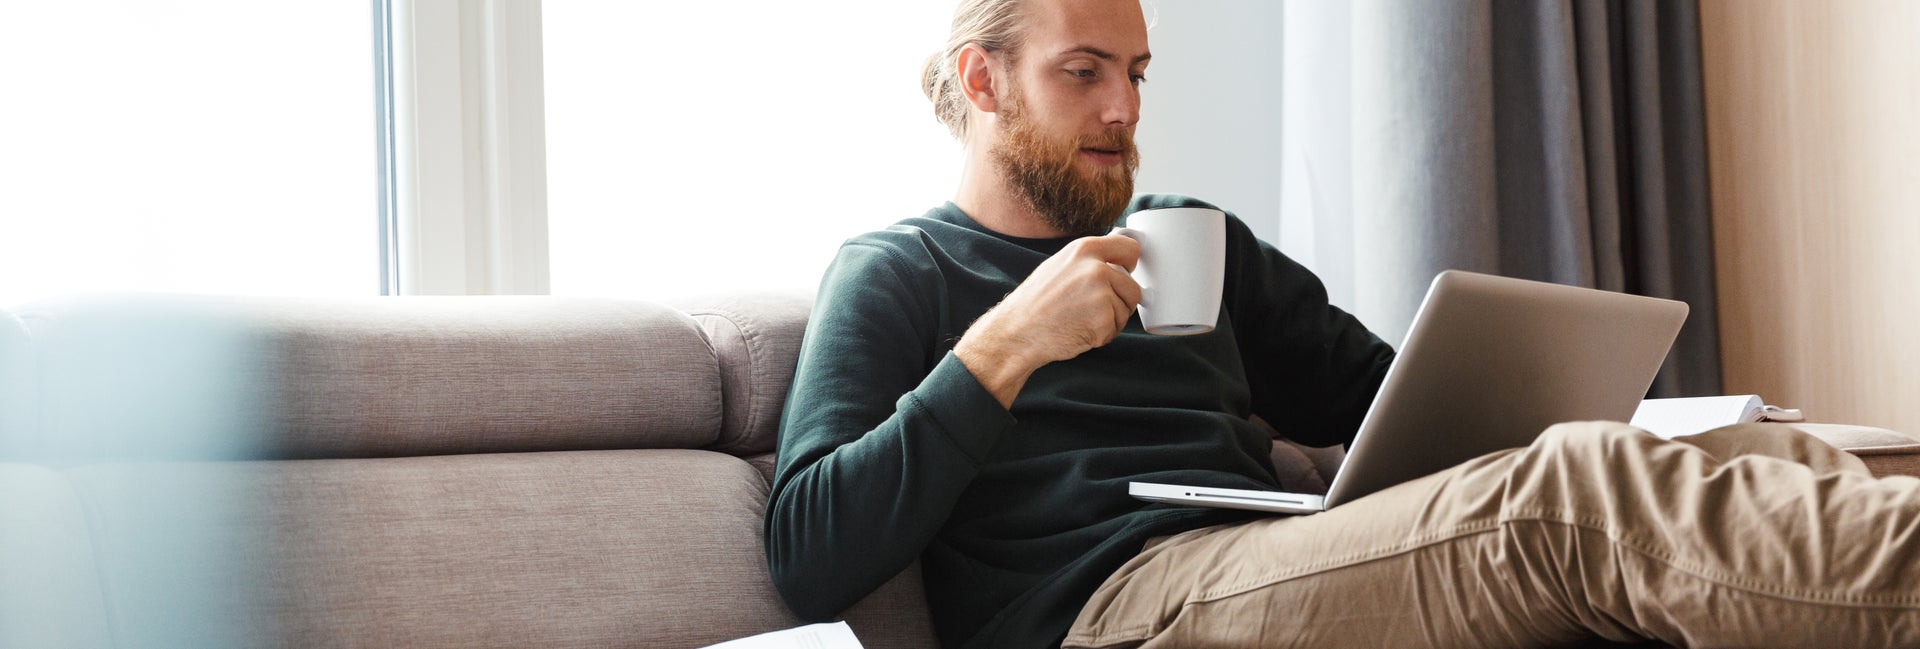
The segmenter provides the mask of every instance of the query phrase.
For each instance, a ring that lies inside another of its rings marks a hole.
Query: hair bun
[[[936,51],[927,58],[922,73],[922,89],[927,98],[937,105],[940,101],[944,83],[941,72],[943,53]]]

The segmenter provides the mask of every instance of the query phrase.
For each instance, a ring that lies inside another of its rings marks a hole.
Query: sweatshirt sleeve
[[[775,476],[765,520],[766,551],[775,586],[791,610],[806,620],[819,621],[835,616],[911,564],[931,541],[1001,435],[1014,424],[1011,416],[939,340],[937,268],[914,266],[893,248],[856,241],[845,244],[826,274],[814,304],[782,420]]]
[[[1243,222],[1229,218],[1229,302],[1247,373],[1254,411],[1284,437],[1303,444],[1322,447],[1351,442],[1375,396],[1396,353],[1348,312],[1330,304],[1326,289],[1317,276],[1269,244],[1256,238]]]

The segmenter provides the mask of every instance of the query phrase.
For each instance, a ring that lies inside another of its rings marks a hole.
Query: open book
[[[1800,411],[1765,405],[1758,395],[1654,399],[1643,400],[1629,423],[1667,439],[1704,432],[1719,427],[1740,423],[1769,421],[1784,422],[1797,422],[1805,420]]]

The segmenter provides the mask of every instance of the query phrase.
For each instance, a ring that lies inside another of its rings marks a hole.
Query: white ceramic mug
[[[1127,225],[1113,231],[1140,242],[1141,256],[1132,276],[1144,290],[1138,312],[1146,331],[1158,335],[1192,335],[1210,332],[1216,327],[1222,297],[1225,253],[1225,214],[1209,208],[1184,207],[1140,211],[1127,216]]]

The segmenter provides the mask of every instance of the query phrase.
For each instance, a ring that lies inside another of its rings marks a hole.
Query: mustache
[[[1086,148],[1121,152],[1129,155],[1136,149],[1131,135],[1123,130],[1116,130],[1096,135],[1085,135],[1074,138],[1074,150]]]

